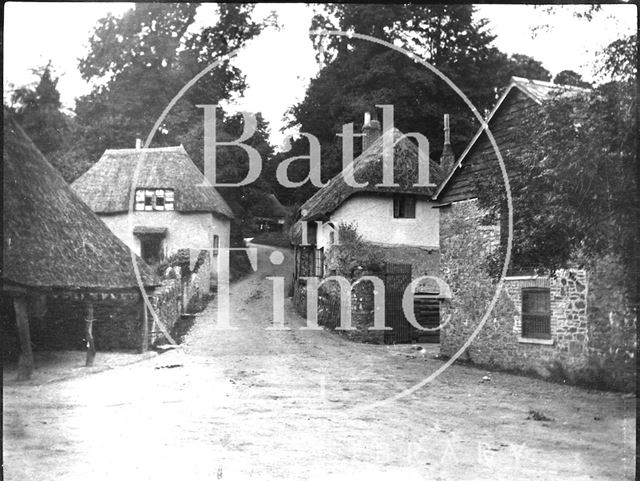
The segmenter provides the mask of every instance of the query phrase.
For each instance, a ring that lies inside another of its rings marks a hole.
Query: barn
[[[146,312],[144,308],[140,290],[153,290],[159,283],[155,273],[121,241],[110,230],[75,193],[44,157],[10,114],[5,111],[3,159],[3,263],[0,308],[2,315],[2,351],[5,358],[17,357],[19,361],[19,379],[29,379],[34,367],[32,346],[44,350],[67,348],[87,349],[87,365],[91,365],[97,349],[146,349]]]

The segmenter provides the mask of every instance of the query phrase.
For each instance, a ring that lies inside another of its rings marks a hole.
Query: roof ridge
[[[552,88],[561,89],[571,89],[585,91],[590,91],[591,89],[583,87],[576,86],[564,84],[557,84],[553,82],[527,78],[523,77],[513,76],[511,78],[511,83],[530,83],[536,85]]]
[[[183,145],[181,144],[178,146],[154,147],[137,149],[137,148],[110,149],[106,149],[104,153],[124,153],[161,152],[165,152],[182,151],[186,152]]]

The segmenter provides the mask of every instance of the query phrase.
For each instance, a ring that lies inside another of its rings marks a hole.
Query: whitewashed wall
[[[337,228],[341,222],[356,224],[358,233],[367,241],[390,246],[399,245],[422,247],[433,249],[439,249],[439,221],[440,209],[434,208],[437,204],[426,198],[416,197],[416,217],[412,219],[401,219],[393,217],[393,199],[391,195],[385,196],[378,194],[358,194],[347,199],[331,216],[331,221]],[[318,235],[317,248],[330,247],[330,228],[326,225]]]
[[[132,233],[135,226],[158,227],[167,228],[167,234],[164,240],[165,257],[174,253],[179,249],[192,248],[196,249],[211,248],[214,234],[218,235],[220,239],[219,247],[229,247],[230,237],[230,221],[213,215],[209,213],[184,213],[175,211],[163,212],[154,211],[148,212],[137,212],[105,215],[99,215],[112,232],[140,256],[140,239]]]

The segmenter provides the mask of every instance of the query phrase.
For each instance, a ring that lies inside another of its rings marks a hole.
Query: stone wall
[[[181,283],[180,279],[165,279],[160,286],[149,293],[149,299],[155,313],[160,321],[168,332],[172,333],[176,324],[180,318],[182,312]],[[166,342],[165,337],[160,329],[156,325],[152,314],[148,313],[147,317],[149,337],[149,346]]]
[[[504,310],[498,315],[492,314],[469,347],[463,358],[481,365],[516,371],[532,372],[547,378],[563,370],[570,380],[576,380],[579,371],[585,368],[588,345],[588,337],[586,317],[586,275],[584,271],[558,271],[554,277],[506,278],[502,301],[510,306],[510,310]],[[522,289],[527,287],[550,288],[551,323],[551,339],[525,339],[522,335]],[[446,356],[453,356],[470,337],[479,324],[480,316],[472,321],[452,313],[452,321],[441,329],[441,353]]]
[[[577,269],[557,270],[552,277],[532,277],[506,278],[502,299],[510,305],[511,311],[502,309],[497,316],[493,313],[461,358],[479,365],[511,371],[516,371],[535,374],[544,378],[571,383],[629,391],[635,390],[635,383],[626,376],[620,376],[619,369],[614,369],[607,374],[612,379],[620,378],[619,382],[604,383],[594,377],[594,356],[603,359],[610,359],[609,353],[613,350],[612,336],[594,338],[595,324],[587,318],[589,285],[586,271]],[[522,334],[522,289],[530,287],[549,288],[551,313],[551,339],[523,339]],[[480,319],[470,320],[458,315],[453,311],[451,322],[441,329],[441,354],[449,357],[454,355],[470,337],[479,324]]]

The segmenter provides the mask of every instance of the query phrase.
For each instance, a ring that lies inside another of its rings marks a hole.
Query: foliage
[[[323,68],[316,78],[312,79],[304,99],[289,111],[290,124],[318,137],[322,150],[322,181],[332,177],[342,169],[342,140],[335,135],[342,131],[342,124],[354,122],[354,131],[359,132],[364,111],[375,111],[375,105],[390,104],[394,105],[395,125],[404,132],[420,131],[431,141],[431,149],[437,159],[442,145],[443,113],[451,114],[451,138],[455,152],[461,152],[469,138],[477,128],[476,121],[466,105],[448,85],[427,69],[406,56],[381,45],[357,39],[312,36]],[[486,30],[486,21],[473,20],[473,7],[469,5],[442,5],[412,4],[406,5],[326,4],[312,22],[312,28],[357,32],[400,45],[425,59],[446,75],[467,94],[481,112],[491,107],[495,99],[497,86],[506,85],[513,74],[545,79],[548,74],[539,63],[525,56],[507,56],[490,45],[494,37]],[[287,204],[303,202],[315,191],[315,187],[309,183],[300,188],[292,189],[278,187],[278,197]],[[292,142],[291,150],[274,157],[274,163],[298,155],[308,155],[309,148],[307,139],[299,139]],[[291,179],[298,182],[308,175],[308,163],[301,160],[291,166]],[[361,143],[355,140],[354,153],[358,156]]]
[[[365,241],[357,231],[357,226],[353,223],[346,223],[342,222],[338,227],[337,243],[330,248],[327,255],[328,271],[335,271],[335,275],[343,276],[349,279],[353,279],[357,276],[356,273],[381,273],[384,269],[384,250],[380,247]]]
[[[163,276],[168,268],[179,267],[181,271],[181,277],[186,277],[199,270],[200,266],[204,263],[210,252],[203,250],[199,252],[194,265],[191,269],[191,260],[192,256],[189,249],[180,249],[157,265],[156,270],[159,276]]]
[[[57,88],[59,78],[55,76],[50,61],[46,66],[38,68],[33,71],[39,78],[37,86],[22,86],[13,91],[11,95],[11,106],[8,106],[14,117],[33,141],[40,151],[49,159],[64,148],[65,140],[70,128],[70,120],[61,110],[60,94]]]
[[[583,80],[581,75],[571,70],[563,70],[556,75],[553,80],[554,84],[573,86],[585,88],[590,88],[591,84]]]
[[[481,320],[497,288],[497,283],[490,273],[487,258],[492,251],[494,243],[490,237],[482,233],[482,220],[486,213],[478,207],[477,203],[472,201],[454,205],[447,211],[442,213],[440,230],[441,236],[441,267],[443,279],[450,286],[453,296],[449,307],[457,318],[464,319],[476,323]],[[510,313],[513,306],[503,293],[492,313],[492,317],[509,317],[504,313]]]
[[[514,228],[512,259],[514,267],[538,266],[550,270],[566,266],[574,252],[582,251],[591,258],[611,251],[622,256],[629,287],[635,285],[633,279],[637,274],[636,243],[638,202],[635,172],[636,148],[636,88],[633,82],[609,82],[589,92],[572,95],[560,95],[526,114],[521,125],[514,129],[517,149],[505,158],[513,198]],[[479,199],[483,207],[497,211],[504,205],[504,187],[497,175],[481,184]]]

